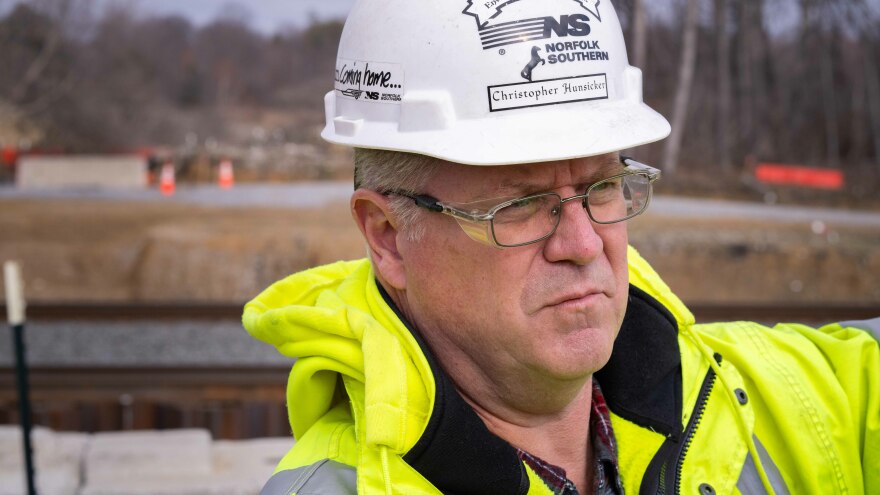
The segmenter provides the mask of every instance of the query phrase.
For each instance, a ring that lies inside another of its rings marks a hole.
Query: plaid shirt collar
[[[602,495],[623,495],[624,493],[619,472],[617,449],[608,408],[598,383],[594,376],[592,381],[593,387],[590,421],[590,432],[593,455],[593,466],[594,480],[592,493]],[[520,459],[528,465],[535,473],[539,475],[555,495],[579,495],[577,488],[567,477],[565,470],[559,467],[548,463],[522,450],[516,449]]]

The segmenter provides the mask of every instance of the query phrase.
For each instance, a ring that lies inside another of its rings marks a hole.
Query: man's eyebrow
[[[526,195],[541,192],[547,190],[550,186],[547,184],[513,180],[505,180],[498,184],[495,191],[499,196],[514,195]]]
[[[624,173],[624,164],[619,156],[615,154],[608,157],[601,162],[600,166],[590,173],[584,176],[584,183],[594,182]]]
[[[594,183],[607,178],[624,173],[624,165],[618,155],[612,155],[601,161],[600,165],[584,175],[577,177],[574,183],[579,186]],[[533,194],[548,191],[554,186],[550,183],[538,183],[519,180],[512,178],[503,180],[501,183],[497,184],[495,192],[500,196],[513,195],[512,196]]]

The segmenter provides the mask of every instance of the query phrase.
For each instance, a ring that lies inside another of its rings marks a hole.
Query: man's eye
[[[510,203],[496,212],[495,219],[496,224],[520,222],[534,218],[535,214],[540,211],[547,209],[550,204],[550,197],[546,196],[536,196],[523,198],[511,201]]]
[[[609,180],[598,183],[591,188],[591,193],[595,193],[606,192],[616,190],[620,188],[622,183],[622,178],[618,178],[616,179]]]
[[[524,208],[533,207],[535,204],[535,198],[521,198],[511,203],[510,207],[520,208]]]

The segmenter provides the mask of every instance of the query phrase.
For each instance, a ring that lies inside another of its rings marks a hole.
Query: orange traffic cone
[[[174,165],[170,162],[166,162],[162,168],[160,176],[160,193],[165,196],[170,196],[174,194],[176,186]]]
[[[229,160],[222,160],[219,165],[218,184],[220,188],[225,189],[231,189],[234,185],[234,175],[232,162]]]

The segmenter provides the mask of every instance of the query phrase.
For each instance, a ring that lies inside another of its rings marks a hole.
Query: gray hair
[[[382,193],[398,191],[402,192],[420,194],[434,176],[439,162],[436,158],[411,153],[363,148],[355,148],[354,162],[355,166],[354,181],[356,189],[367,189]],[[398,195],[391,195],[389,203],[391,209],[400,222],[399,227],[412,241],[420,239],[424,234],[424,225],[417,221],[420,215],[424,213],[410,198]]]

